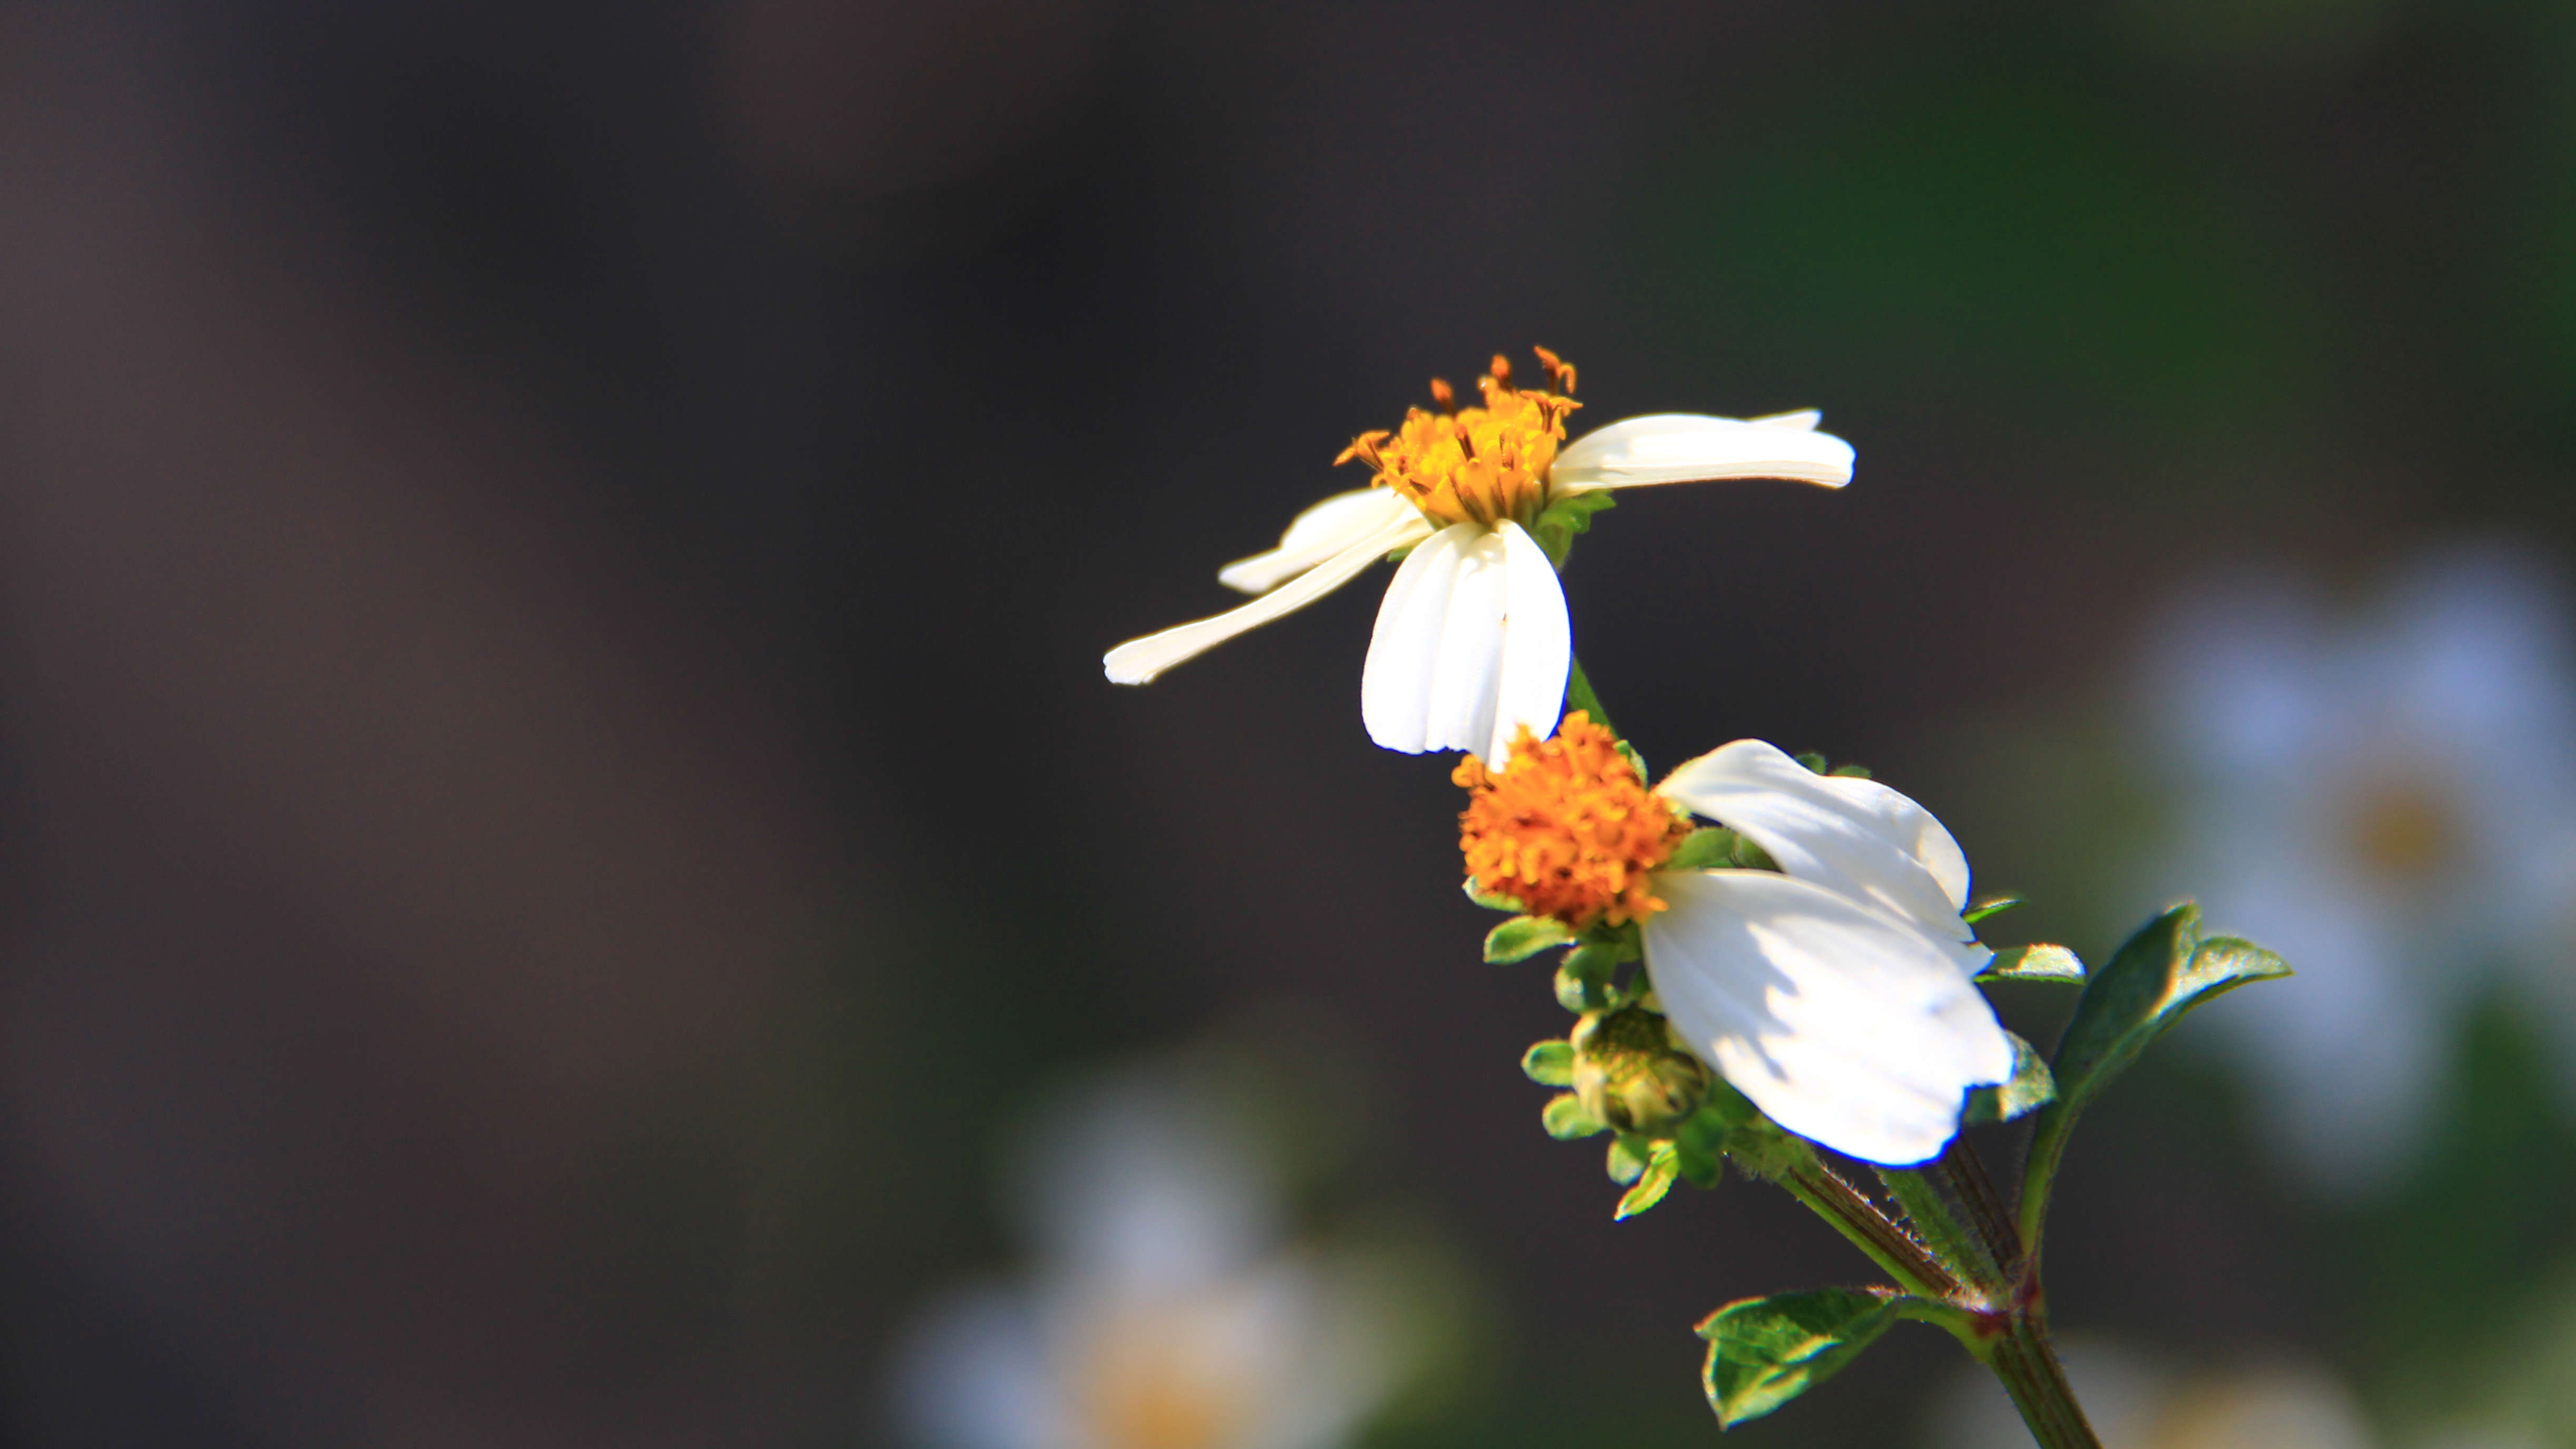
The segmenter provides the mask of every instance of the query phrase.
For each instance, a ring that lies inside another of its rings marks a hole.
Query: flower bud
[[[1668,1130],[1694,1112],[1707,1093],[1710,1077],[1707,1068],[1687,1051],[1661,1015],[1635,1006],[1585,1014],[1572,1032],[1572,1088],[1589,1114],[1621,1132],[1659,1133]]]

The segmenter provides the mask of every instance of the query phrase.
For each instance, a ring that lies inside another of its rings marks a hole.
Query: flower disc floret
[[[1692,827],[1685,816],[1645,786],[1611,734],[1579,710],[1567,714],[1554,737],[1541,742],[1523,725],[1499,772],[1471,754],[1457,768],[1452,778],[1473,795],[1461,818],[1461,846],[1468,874],[1482,891],[1513,897],[1531,914],[1554,917],[1578,931],[1602,919],[1616,927],[1666,908],[1653,893],[1650,877]]]
[[[1394,490],[1428,517],[1446,524],[1532,523],[1546,502],[1549,470],[1566,435],[1564,417],[1581,405],[1572,399],[1576,370],[1545,349],[1535,349],[1558,393],[1512,388],[1510,361],[1498,353],[1477,383],[1484,405],[1457,409],[1450,385],[1436,378],[1430,386],[1439,411],[1411,408],[1399,430],[1364,432],[1335,460],[1337,464],[1358,459],[1375,469],[1374,483]]]

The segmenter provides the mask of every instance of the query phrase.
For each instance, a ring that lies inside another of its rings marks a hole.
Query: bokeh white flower
[[[2159,625],[2141,683],[2147,752],[2170,807],[2170,846],[2148,879],[2161,893],[2197,895],[2213,928],[2264,940],[2300,971],[2298,989],[2242,993],[2210,1025],[2247,1074],[2270,1143],[2313,1185],[2336,1192],[2389,1182],[2425,1142],[2463,1007],[2501,988],[2554,1018],[2565,1042],[2576,1043],[2576,1002],[2571,1002],[2569,887],[2576,882],[2576,667],[2570,667],[2568,598],[2554,575],[2525,556],[2497,547],[2466,547],[2421,560],[2363,609],[2342,611],[2304,579],[2255,573],[2190,591]]]
[[[2060,1345],[2065,1370],[2104,1449],[2379,1449],[2387,1443],[2350,1387],[2328,1370],[2309,1364],[2278,1363],[2182,1372],[2116,1343],[2075,1336]],[[2012,1449],[2033,1443],[2008,1397],[1992,1377],[1971,1366],[1937,1391],[1926,1408],[1925,1449]]]
[[[897,1353],[894,1390],[902,1438],[919,1449],[1334,1449],[1348,1442],[1410,1373],[1416,1352],[1395,1289],[1371,1261],[1290,1242],[1274,1165],[1248,1123],[1218,1103],[1198,1074],[1173,1068],[1132,1072],[1064,1104],[1034,1135],[1036,1149],[1017,1198],[1037,1257],[1027,1281],[962,1290],[931,1306]]]
[[[1549,506],[1602,490],[1681,482],[1778,477],[1838,488],[1850,480],[1854,455],[1847,442],[1815,430],[1820,415],[1811,410],[1748,420],[1681,414],[1636,417],[1606,426],[1560,447],[1573,402],[1574,368],[1540,350],[1554,392],[1511,387],[1509,363],[1498,355],[1479,384],[1484,406],[1458,409],[1446,384],[1433,382],[1440,412],[1412,409],[1400,431],[1363,434],[1344,455],[1378,469],[1371,488],[1333,495],[1296,516],[1277,547],[1221,569],[1220,582],[1259,598],[1232,611],[1124,643],[1104,656],[1110,681],[1137,685],[1224,641],[1312,603],[1391,553],[1409,549],[1381,604],[1363,673],[1363,720],[1373,742],[1408,754],[1457,748],[1500,762],[1520,725],[1544,738],[1556,725],[1572,656],[1569,620],[1554,564],[1533,533]]]

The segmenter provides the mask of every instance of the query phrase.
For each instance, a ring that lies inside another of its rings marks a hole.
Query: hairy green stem
[[[2102,1449],[2075,1396],[2051,1345],[2044,1312],[2034,1307],[2031,1312],[2017,1309],[2006,1318],[2003,1332],[1991,1340],[1981,1357],[2006,1389],[2040,1449]]]
[[[1947,1300],[1956,1296],[1963,1287],[1953,1273],[1864,1194],[1834,1172],[1808,1151],[1799,1154],[1772,1178],[1865,1253],[1910,1293]]]

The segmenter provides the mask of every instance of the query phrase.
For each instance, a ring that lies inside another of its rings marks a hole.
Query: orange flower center
[[[1531,914],[1555,917],[1578,931],[1605,917],[1615,927],[1667,908],[1651,891],[1650,875],[1692,828],[1684,815],[1644,786],[1610,734],[1579,710],[1566,715],[1553,739],[1541,742],[1523,725],[1502,771],[1492,771],[1471,754],[1454,771],[1452,779],[1472,793],[1461,819],[1461,845],[1468,874],[1483,891],[1517,898]]]
[[[1497,354],[1477,384],[1484,405],[1458,409],[1450,385],[1435,377],[1430,388],[1439,412],[1410,408],[1400,430],[1362,433],[1335,461],[1337,465],[1357,458],[1376,470],[1374,483],[1394,489],[1427,516],[1449,524],[1473,522],[1490,526],[1509,519],[1528,526],[1545,503],[1546,474],[1565,435],[1564,419],[1574,408],[1575,369],[1547,349],[1534,349],[1558,392],[1513,389],[1509,360]]]

